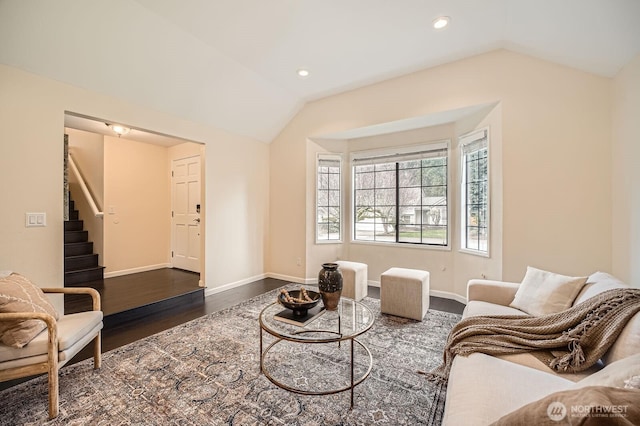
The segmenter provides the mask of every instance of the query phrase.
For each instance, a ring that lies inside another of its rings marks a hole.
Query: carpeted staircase
[[[93,253],[93,242],[88,241],[88,233],[84,228],[83,220],[79,220],[79,214],[75,207],[74,202],[70,197],[69,206],[69,220],[65,221],[64,226],[64,272],[65,270],[64,283],[65,286],[87,286],[89,282],[100,281],[104,278],[103,272],[105,267],[98,265],[98,254]]]

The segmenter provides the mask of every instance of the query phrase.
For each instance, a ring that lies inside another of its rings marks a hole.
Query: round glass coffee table
[[[287,309],[276,302],[264,308],[259,316],[260,330],[260,370],[272,383],[291,392],[307,395],[327,395],[351,390],[351,408],[354,404],[354,388],[368,377],[372,368],[373,360],[370,350],[356,338],[367,331],[373,326],[374,316],[371,310],[364,304],[347,298],[341,298],[337,311],[324,311],[305,325],[297,325],[277,319],[276,315]],[[325,381],[323,389],[314,389],[313,379],[307,379],[307,375],[298,372],[302,368],[310,369],[316,372],[326,372],[323,376],[328,379],[329,385]],[[326,345],[323,353],[317,353],[305,347],[285,349],[276,354],[277,350],[276,346],[284,346],[287,342],[306,345]],[[328,371],[333,368],[345,369],[348,376],[342,383],[338,378],[339,374]],[[264,347],[264,332],[274,336],[275,340]],[[358,345],[358,358],[362,352],[364,360],[354,360],[356,356],[354,345]],[[294,378],[292,383],[286,383],[286,379],[290,379],[300,374],[304,377],[298,379]],[[311,356],[313,360],[309,362],[300,361],[306,356]],[[343,348],[342,341],[348,341],[350,348]],[[348,349],[348,353],[341,358],[341,349]],[[269,357],[275,358],[270,365]]]

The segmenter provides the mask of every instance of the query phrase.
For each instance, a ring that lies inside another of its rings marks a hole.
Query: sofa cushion
[[[16,273],[13,273],[0,279],[0,313],[18,313],[22,312],[37,313],[45,313],[51,315],[57,320],[58,314],[41,289],[32,283],[25,277]],[[6,321],[0,322],[0,340],[6,345],[18,348],[21,348],[26,345],[37,335],[46,328],[46,324],[40,320],[21,320],[17,321]]]
[[[636,354],[611,363],[599,371],[591,375],[576,383],[573,387],[580,388],[590,386],[607,386],[623,388],[625,385],[625,381],[635,376],[640,375],[640,352]]]
[[[574,301],[574,305],[581,303],[594,296],[604,291],[619,288],[625,288],[629,286],[608,273],[602,272],[597,272],[589,276],[585,284]]]
[[[640,312],[630,319],[614,343],[602,358],[603,362],[607,365],[614,362],[628,357],[632,355],[640,353]]]
[[[474,316],[503,315],[512,315],[527,316],[527,314],[515,308],[483,301],[474,300],[467,303],[463,313],[463,318]]]
[[[101,325],[103,317],[102,311],[88,311],[74,314],[64,315],[57,321],[58,341],[58,351],[62,352],[68,349],[85,336],[94,328]],[[26,346],[22,348],[17,348],[0,345],[0,363],[20,358],[33,357],[39,355],[47,355],[48,345],[48,332],[42,331]]]
[[[467,357],[461,356],[455,356],[448,383],[443,425],[461,426],[468,425],[487,425],[503,416],[524,405],[541,398],[553,392],[570,388],[574,383],[556,375],[546,373],[480,353],[473,353]]]
[[[533,316],[540,316],[563,311],[572,306],[575,299],[587,280],[587,277],[571,277],[537,269],[532,267],[528,267],[524,278],[520,286],[517,291],[514,299],[510,306],[521,310]]]

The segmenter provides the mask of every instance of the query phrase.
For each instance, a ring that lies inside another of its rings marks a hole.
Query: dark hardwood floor
[[[232,306],[240,302],[288,284],[289,282],[271,278],[262,279],[236,288],[205,297],[202,288],[198,287],[198,274],[172,269],[147,272],[103,280],[102,286],[96,285],[102,297],[102,305],[105,316],[105,327],[102,332],[102,351],[106,352],[197,318]],[[459,313],[464,309],[464,305],[456,301],[435,297],[430,297],[430,309]],[[65,299],[65,313],[70,313],[91,307],[89,297]],[[92,349],[89,345],[71,360],[70,364],[92,357]],[[369,286],[368,296],[379,300],[380,288]],[[192,293],[196,296],[190,296],[187,302],[170,302],[178,296]],[[0,383],[0,391],[25,380],[26,379]],[[131,310],[135,305],[143,308]],[[108,318],[118,318],[113,321]]]

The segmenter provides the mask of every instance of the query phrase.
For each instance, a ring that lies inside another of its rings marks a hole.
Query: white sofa
[[[624,387],[625,380],[640,375],[640,313],[637,313],[627,324],[615,343],[597,365],[579,374],[557,374],[531,354],[521,354],[495,357],[475,352],[468,357],[456,356],[453,362],[448,383],[443,425],[461,426],[466,425],[488,425],[519,408],[555,392],[591,386],[607,386]],[[472,280],[468,282],[467,297],[468,302],[462,318],[481,315],[528,315],[508,305],[513,301],[520,284],[486,280]],[[605,290],[628,286],[609,274],[598,272],[590,276],[573,303],[577,304]]]

